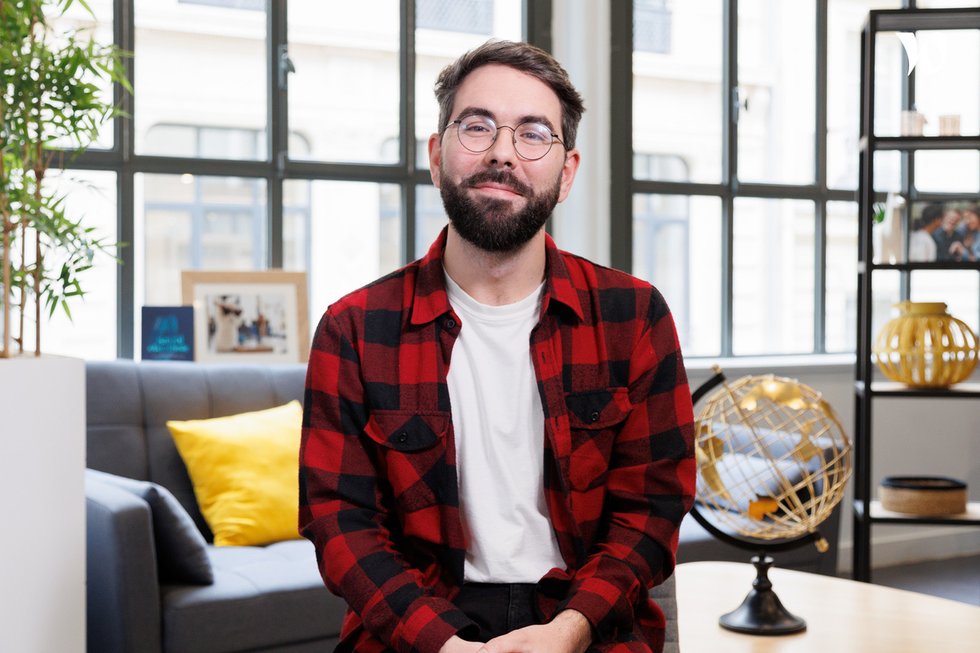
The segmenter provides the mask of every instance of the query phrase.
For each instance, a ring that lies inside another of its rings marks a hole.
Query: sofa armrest
[[[160,591],[150,509],[149,505],[137,496],[88,476],[86,482],[87,580],[87,650],[105,653],[159,653],[161,645]]]

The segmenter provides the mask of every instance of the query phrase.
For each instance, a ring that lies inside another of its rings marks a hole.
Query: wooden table
[[[807,622],[807,631],[781,636],[751,636],[728,631],[717,625],[719,616],[736,608],[751,588],[756,570],[749,564],[722,562],[694,562],[677,565],[676,573],[680,653],[728,653],[757,652],[826,653],[887,651],[891,653],[978,653],[980,649],[980,607],[924,594],[803,572],[773,568],[768,575],[785,608]]]

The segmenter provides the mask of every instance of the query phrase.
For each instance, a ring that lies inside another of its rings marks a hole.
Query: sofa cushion
[[[298,462],[302,422],[302,406],[295,400],[283,406],[229,416],[202,420],[168,421],[167,425],[190,475],[199,506],[214,536],[214,544],[220,546],[259,545],[298,537]]]
[[[205,540],[185,510],[167,489],[152,482],[134,480],[115,475],[86,469],[87,481],[101,482],[124,490],[143,499],[150,506],[158,570],[161,582],[174,583],[209,584],[213,582],[213,574]]]
[[[292,643],[308,642],[338,636],[347,604],[326,590],[319,574],[312,544],[306,540],[293,540],[260,547],[208,547],[216,582],[210,586],[163,586],[163,626],[164,651],[172,653],[213,653],[248,650],[261,650],[265,647],[285,647]]]

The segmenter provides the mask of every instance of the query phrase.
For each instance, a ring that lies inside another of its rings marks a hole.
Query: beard
[[[511,172],[491,169],[477,173],[457,184],[450,180],[443,169],[440,173],[441,194],[444,207],[450,222],[456,231],[462,238],[478,248],[488,252],[502,253],[515,251],[532,239],[546,223],[558,201],[561,182],[560,174],[552,186],[539,194],[534,193],[532,188],[515,178]],[[497,198],[471,198],[465,191],[485,182],[507,185],[527,199],[525,206],[518,210],[511,209],[509,200]]]

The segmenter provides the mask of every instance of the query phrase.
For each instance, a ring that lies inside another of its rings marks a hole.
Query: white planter
[[[85,457],[85,362],[79,359],[45,356],[0,359],[0,519],[3,525],[0,540],[0,612],[3,616],[0,632],[0,651],[43,653],[81,652],[85,650],[85,564],[86,560],[84,479]]]

